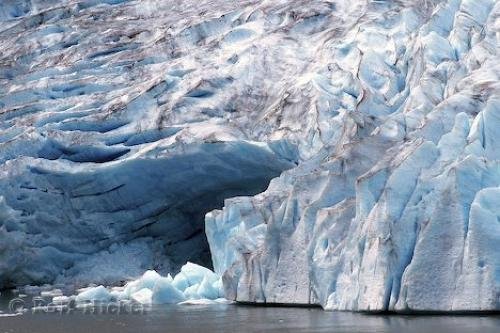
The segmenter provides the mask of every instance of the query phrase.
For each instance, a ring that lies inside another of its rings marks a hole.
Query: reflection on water
[[[195,332],[199,333],[220,332],[347,332],[351,333],[372,332],[458,333],[467,332],[496,333],[500,332],[500,315],[468,316],[413,316],[391,315],[368,315],[344,312],[326,312],[318,308],[257,307],[240,305],[183,305],[174,306],[159,306],[132,313],[103,312],[73,311],[66,313],[46,313],[42,311],[35,313],[29,311],[20,316],[10,317],[0,317],[0,332],[48,332],[52,333],[115,332]],[[7,312],[6,306],[8,302],[4,299],[0,304],[2,310]]]

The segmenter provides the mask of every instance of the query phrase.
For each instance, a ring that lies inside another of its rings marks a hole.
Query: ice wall
[[[496,245],[500,239],[498,218],[500,94],[499,73],[500,4],[494,0],[322,1],[229,1],[91,0],[87,1],[4,1],[0,7],[0,248],[0,286],[50,282],[110,283],[140,276],[144,270],[175,271],[174,267],[207,255],[202,222],[205,212],[225,206],[206,215],[205,223],[215,271],[223,275],[226,296],[238,301],[319,304],[329,309],[366,310],[490,310],[499,308],[500,263]]]
[[[492,1],[447,1],[438,3],[422,2],[360,4],[359,19],[354,27],[337,33],[343,38],[336,39],[324,32],[312,33],[322,44],[324,66],[331,71],[315,72],[314,82],[321,82],[319,95],[356,97],[355,105],[332,104],[348,116],[337,126],[330,124],[332,133],[344,133],[342,140],[327,145],[310,159],[272,181],[267,191],[252,198],[246,197],[227,200],[224,209],[206,214],[206,227],[216,271],[222,274],[227,297],[240,302],[320,304],[327,309],[368,311],[445,311],[496,310],[500,309],[500,216],[497,209],[500,180],[499,144],[500,106],[498,41],[500,5]],[[343,79],[338,83],[332,79],[342,75]],[[340,5],[336,10],[348,12]],[[308,112],[319,111],[311,107]]]

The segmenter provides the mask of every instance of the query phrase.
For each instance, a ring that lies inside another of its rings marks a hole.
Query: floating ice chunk
[[[219,278],[216,274],[210,270],[206,268],[196,264],[188,262],[181,268],[181,272],[178,273],[173,280],[173,286],[181,291],[186,292],[187,289],[195,285],[198,285],[206,278],[209,283],[213,283]],[[192,296],[197,293],[195,289],[191,288],[188,294]]]
[[[201,305],[216,304],[215,300],[203,299],[189,299],[178,304],[183,305]]]
[[[127,283],[125,286],[123,293],[126,297],[130,297],[133,293],[141,289],[139,286],[139,280],[135,280]]]
[[[129,297],[136,292],[142,289],[146,288],[152,290],[157,281],[161,278],[160,274],[153,270],[148,270],[150,271],[146,271],[140,279],[127,283],[124,289],[124,294]]]
[[[153,293],[150,289],[146,288],[144,288],[132,294],[131,298],[135,301],[142,304],[151,304],[152,302],[152,297]]]
[[[52,298],[52,302],[56,304],[60,304],[67,303],[71,301],[72,297],[66,296],[56,296]]]
[[[76,298],[76,302],[96,301],[101,302],[106,302],[111,300],[111,295],[107,289],[104,286],[100,285],[100,286],[88,289],[78,294]]]
[[[181,291],[185,291],[189,286],[189,282],[187,276],[181,272],[174,277],[173,282],[173,286],[176,288]]]
[[[201,266],[190,262],[187,262],[184,266],[183,265],[179,274],[183,274],[187,279],[190,285],[201,283],[204,278],[207,278],[211,282],[215,282],[218,278],[216,274],[207,268]]]
[[[157,272],[153,270],[150,270],[145,272],[139,281],[140,281],[140,285],[143,289],[144,288],[152,289],[156,283],[161,277],[161,275],[157,273]]]
[[[152,304],[172,304],[179,303],[185,300],[184,294],[179,290],[172,285],[173,280],[170,275],[165,278],[163,277],[157,280],[153,290],[152,297]]]
[[[205,276],[201,282],[193,285],[187,288],[184,292],[185,297],[192,300],[195,299],[216,299],[220,297],[221,284],[218,279],[212,282],[212,276]]]
[[[125,300],[129,298],[129,296],[128,296],[122,291],[115,290],[111,290],[110,293],[111,297],[115,300]]]
[[[17,312],[15,313],[0,313],[0,317],[13,317],[18,316],[24,314],[21,312]]]
[[[198,294],[199,283],[194,285],[190,286],[184,290],[184,296],[188,299],[199,299],[200,297]]]
[[[111,290],[113,292],[123,292],[125,288],[124,286],[114,286],[116,287],[112,287]]]
[[[209,279],[206,275],[205,277],[199,286],[197,292],[200,298],[215,299],[219,298],[219,290],[213,286],[213,284],[218,281],[217,280],[213,282],[209,281]]]
[[[52,289],[54,290],[43,291],[41,292],[41,296],[44,297],[51,297],[62,296],[63,294],[61,290],[59,289]]]
[[[187,263],[176,276],[175,279],[169,274],[164,278],[154,270],[147,271],[138,279],[127,283],[124,287],[114,287],[109,290],[102,286],[90,288],[81,289],[79,294],[76,298],[76,302],[92,301],[131,300],[143,304],[176,304],[184,301],[187,299],[216,299],[222,297],[222,281],[215,273],[208,269],[192,263]]]
[[[211,299],[192,299],[179,303],[181,305],[204,305],[223,304],[231,304],[235,302],[228,300],[224,298],[218,298],[213,300]]]

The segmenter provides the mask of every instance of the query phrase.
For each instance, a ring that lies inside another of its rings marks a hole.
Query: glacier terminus
[[[47,284],[102,285],[84,290],[76,297],[85,300],[125,298],[144,303],[176,303],[201,299],[271,304],[321,305],[326,310],[420,312],[500,311],[500,1],[490,0],[238,0],[4,0],[0,5],[0,288]]]

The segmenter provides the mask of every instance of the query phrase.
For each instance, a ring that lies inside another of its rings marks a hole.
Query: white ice
[[[76,302],[88,302],[97,301],[101,302],[131,300],[143,304],[199,304],[222,303],[223,294],[220,278],[212,271],[204,267],[188,262],[182,267],[180,272],[173,278],[169,275],[165,277],[152,270],[147,271],[139,278],[129,282],[122,288],[107,288],[100,286],[87,289],[77,295]],[[182,285],[174,281],[183,281]],[[192,302],[185,303],[187,300]]]

